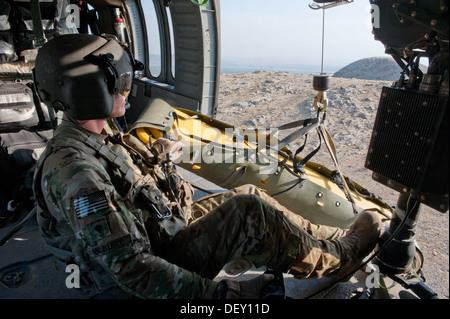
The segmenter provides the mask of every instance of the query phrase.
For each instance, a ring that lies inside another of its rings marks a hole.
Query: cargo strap
[[[40,48],[41,47],[47,42],[43,29],[41,15],[40,9],[39,0],[31,0],[30,5],[32,16],[34,35],[35,33],[35,42],[34,44],[36,48]]]
[[[278,150],[283,148],[290,143],[302,137],[310,131],[318,126],[322,121],[317,117],[313,118],[303,119],[299,120],[288,123],[275,128],[269,128],[262,129],[267,131],[278,130],[286,130],[296,128],[303,126],[301,128],[295,131],[286,137],[278,143]],[[197,139],[214,144],[214,141],[206,140],[196,136],[179,131],[179,134],[189,137],[193,139]],[[173,114],[178,127],[180,127],[179,122],[179,115],[174,112]],[[186,119],[198,119],[203,120],[196,115]],[[247,130],[243,128],[243,135],[247,135],[245,131]]]
[[[355,201],[352,196],[346,180],[345,177],[342,172],[337,156],[336,149],[330,135],[324,125],[320,125],[318,129],[319,133],[322,137],[328,150],[333,161],[336,167],[338,173],[341,179],[343,185],[344,191],[347,196],[348,201],[352,204],[354,214],[356,215],[358,214],[358,210],[357,210]]]
[[[322,138],[319,132],[319,127],[323,126],[325,122],[326,118],[326,111],[321,118],[320,115],[322,110],[318,110],[316,118],[312,118],[298,121],[288,124],[282,126],[277,129],[285,129],[284,127],[291,128],[293,124],[303,125],[303,127],[296,131],[295,131],[285,138],[279,143],[279,149],[280,149],[304,136],[305,138],[303,143],[296,151],[292,157],[293,165],[295,172],[304,174],[305,172],[303,166],[320,150],[322,143]],[[314,129],[317,130],[319,138],[319,146],[302,159],[299,163],[297,157],[304,149],[306,145],[309,132]]]
[[[264,154],[263,150],[257,149],[260,151],[260,155],[265,157],[267,160],[277,161],[279,166],[284,166],[289,157],[289,155],[283,152],[282,149],[291,143],[307,135],[311,130],[316,129],[325,122],[325,116],[320,118],[320,112],[318,112],[316,117],[314,118],[303,119],[284,124],[276,128],[266,129],[262,129],[267,131],[292,129],[300,127],[300,128],[296,130],[280,141],[277,145],[277,153],[284,153],[285,160],[279,163],[277,158],[272,158],[271,156]],[[245,167],[239,167],[219,185],[223,187],[228,188],[243,176],[245,172]],[[297,164],[297,160],[295,156],[293,157],[294,167],[297,171],[302,169],[297,169],[304,165],[313,156],[317,153],[320,148],[320,146],[310,154],[299,164]],[[187,134],[180,130],[179,129],[179,134],[186,136],[192,139],[200,140],[203,142],[207,142],[211,144],[217,144],[217,142],[206,140],[192,134]],[[178,115],[175,111],[173,114],[178,128],[179,126],[180,128]],[[194,115],[186,119],[200,119],[203,121],[198,115]],[[298,155],[303,149],[306,143],[305,139],[305,144],[300,148],[299,148],[295,154]],[[243,137],[248,134],[244,128],[241,135]],[[227,148],[226,144],[219,147]]]
[[[281,141],[279,145],[281,144],[280,148],[297,139],[305,135],[305,140],[302,146],[298,148],[293,157],[293,163],[294,169],[298,172],[304,172],[303,166],[320,150],[323,140],[333,161],[337,169],[337,172],[341,178],[343,190],[347,197],[348,201],[352,204],[354,213],[356,216],[358,212],[355,201],[352,196],[346,180],[340,167],[335,146],[329,133],[325,126],[326,114],[325,111],[321,119],[319,114],[323,111],[318,109],[317,118],[304,120],[303,127],[300,129],[292,133]],[[307,133],[313,129],[316,129],[319,137],[319,146],[306,156],[298,164],[297,155],[301,153],[306,145],[307,139]],[[300,124],[302,121],[298,121]],[[292,123],[287,125],[292,125]]]
[[[306,156],[298,163],[297,157],[303,150],[306,145],[307,141],[307,135],[305,135],[305,140],[302,146],[299,147],[295,153],[293,157],[293,162],[294,170],[298,172],[305,173],[304,168],[303,168],[306,163],[320,150],[322,143],[322,138],[320,134],[318,134],[319,138],[319,146],[311,152]]]
[[[311,118],[297,121],[283,125],[277,128],[279,130],[284,130],[297,127],[302,126],[301,128],[295,131],[283,139],[278,143],[278,148],[281,149],[309,133],[312,130],[318,127],[323,121],[317,117],[315,118]]]

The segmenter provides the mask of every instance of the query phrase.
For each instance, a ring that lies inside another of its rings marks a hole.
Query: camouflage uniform
[[[76,262],[88,279],[100,291],[117,286],[135,296],[147,298],[217,298],[224,284],[212,280],[227,262],[242,255],[256,266],[264,265],[287,272],[291,269],[292,273],[300,278],[325,275],[338,269],[340,261],[340,248],[336,240],[346,233],[341,229],[314,225],[283,207],[258,187],[247,185],[222,193],[209,196],[193,203],[189,202],[189,190],[177,195],[178,203],[171,202],[167,191],[159,193],[154,189],[156,180],[160,189],[164,188],[157,176],[142,169],[142,159],[138,159],[119,143],[111,142],[108,137],[86,131],[66,117],[49,143],[36,171],[34,189],[41,211],[38,215],[38,221],[44,238],[54,252],[70,251],[75,259],[66,258],[65,263]],[[165,198],[173,213],[171,218],[159,219],[154,211],[163,211],[166,207],[154,199]],[[89,144],[98,146],[95,151]]]

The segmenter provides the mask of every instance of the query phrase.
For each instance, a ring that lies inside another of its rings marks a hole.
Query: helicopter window
[[[148,41],[149,59],[149,70],[152,77],[156,78],[160,76],[161,72],[161,34],[158,21],[158,16],[156,10],[155,5],[153,1],[142,1],[141,4],[142,4],[143,12],[145,12],[145,16],[147,32]]]

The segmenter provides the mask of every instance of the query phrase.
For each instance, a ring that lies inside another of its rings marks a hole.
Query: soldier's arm
[[[214,298],[222,288],[222,284],[202,277],[168,262],[154,255],[142,220],[140,210],[130,211],[112,184],[107,173],[97,160],[75,150],[58,151],[52,160],[56,165],[49,166],[45,165],[42,184],[48,205],[53,207],[54,214],[68,221],[89,258],[103,266],[122,288],[137,296],[148,298]]]

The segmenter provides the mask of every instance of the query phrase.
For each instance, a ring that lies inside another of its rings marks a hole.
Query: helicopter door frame
[[[197,5],[188,0],[152,0],[159,28],[161,72],[154,77],[150,71],[150,60],[156,57],[149,52],[150,44],[147,30],[145,9],[151,2],[146,2],[144,7],[143,1],[135,0],[131,1],[124,1],[130,28],[132,50],[137,60],[144,62],[145,70],[138,79],[135,79],[129,100],[132,107],[127,110],[127,120],[131,125],[137,120],[150,100],[154,98],[160,98],[168,102],[171,106],[195,111],[212,117],[216,115],[218,102],[220,71],[220,19],[219,14],[220,0],[210,0],[205,6]],[[176,55],[172,60],[172,51]],[[170,3],[169,8],[164,5]],[[176,74],[171,74],[173,69]]]

